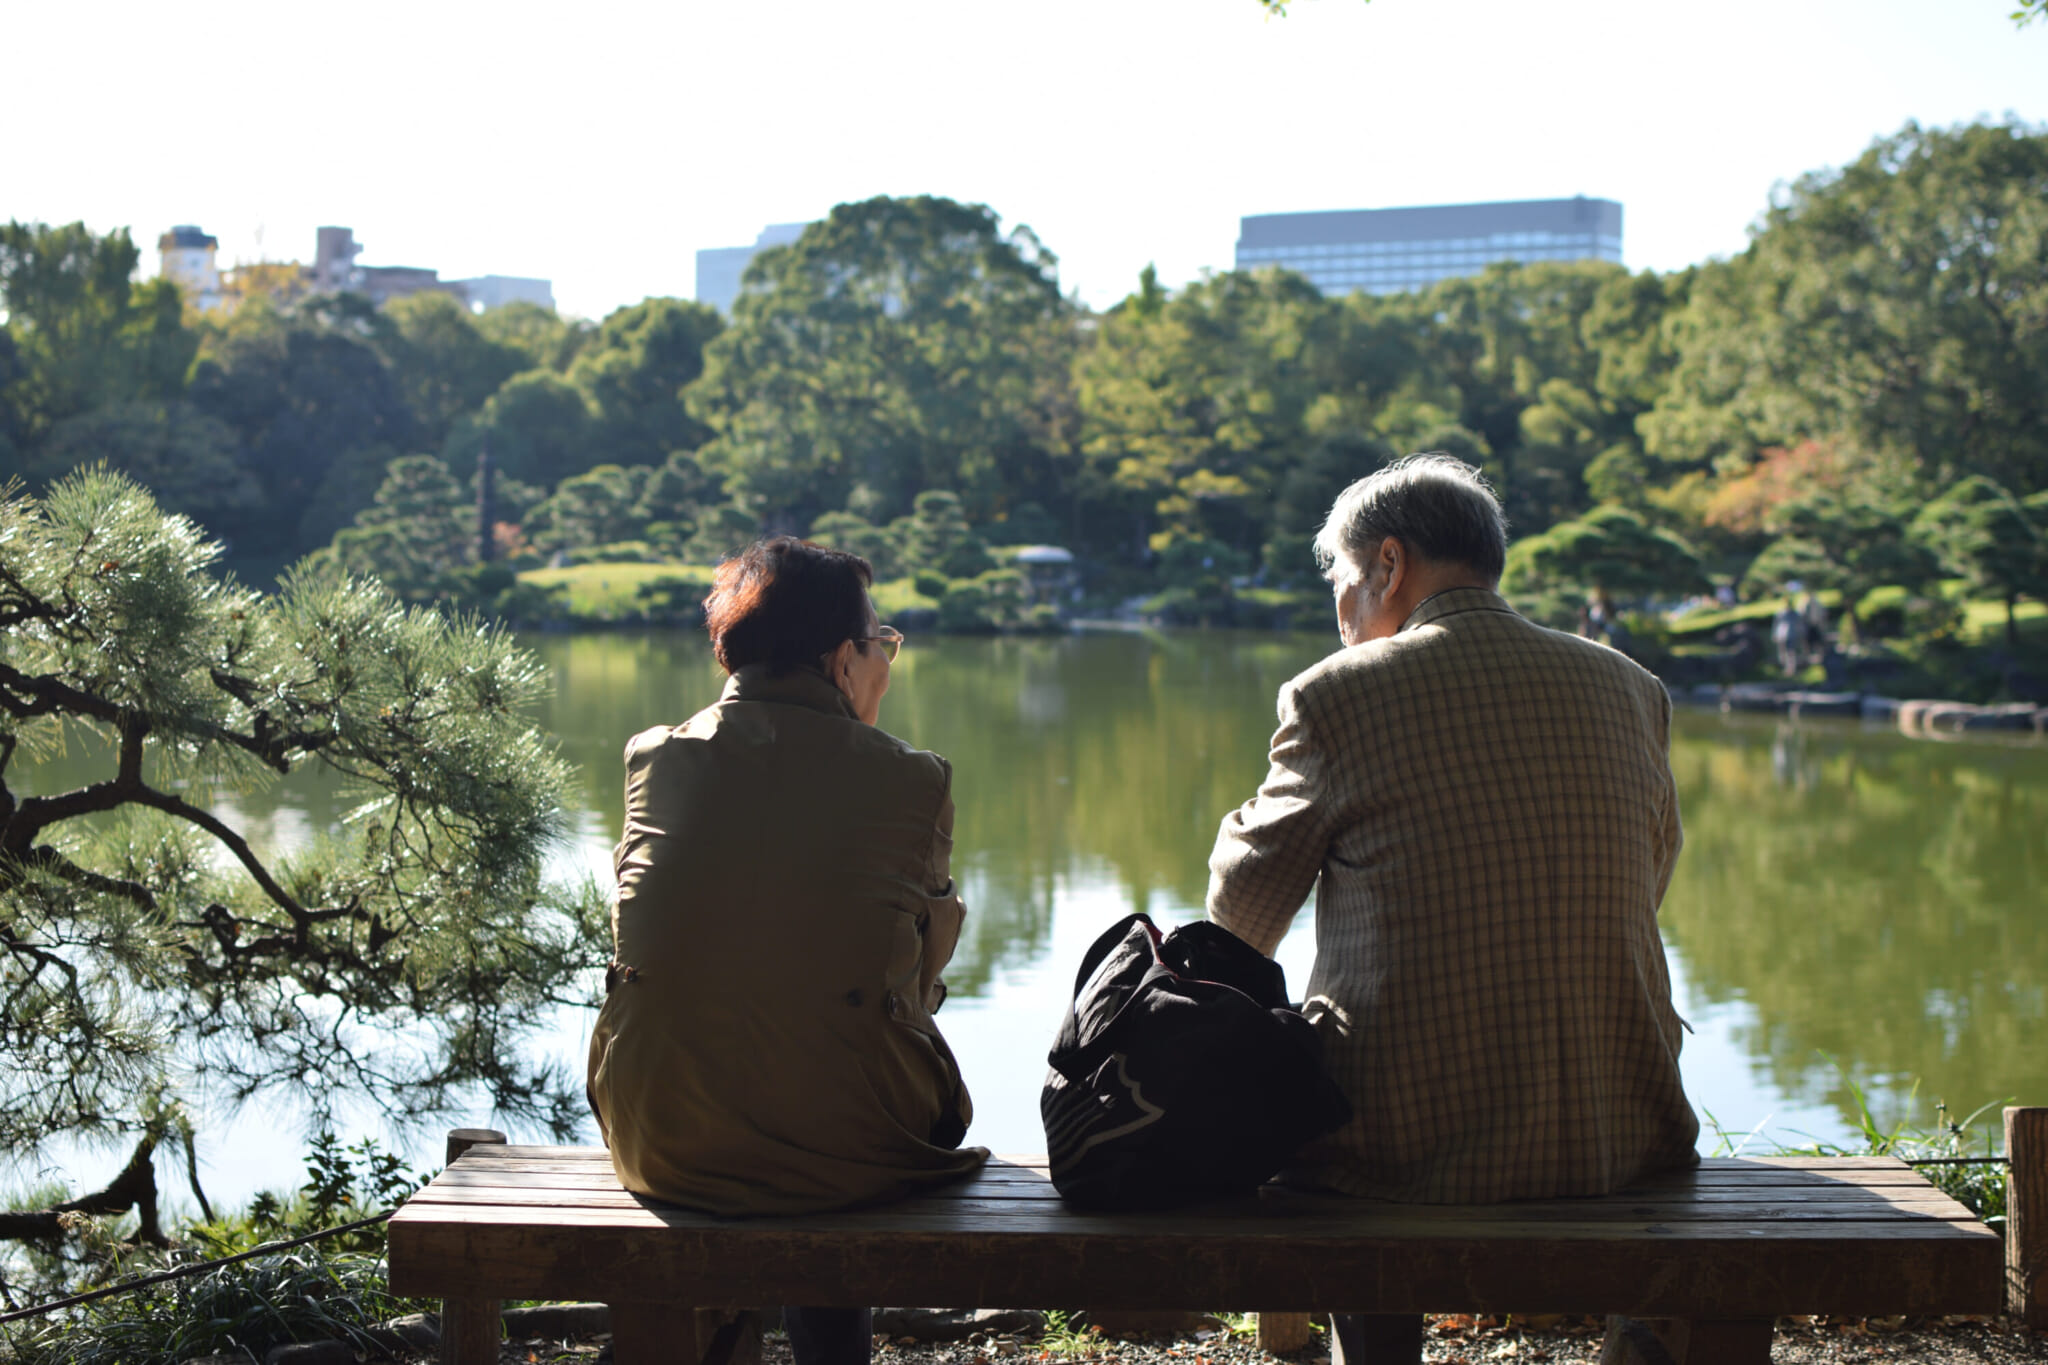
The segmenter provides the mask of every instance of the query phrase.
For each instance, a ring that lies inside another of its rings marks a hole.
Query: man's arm
[[[1660,801],[1657,850],[1659,862],[1655,906],[1660,908],[1674,873],[1676,861],[1683,844],[1683,833],[1675,780],[1670,764],[1671,701],[1660,684],[1657,690],[1662,703],[1663,743],[1662,777],[1664,786]]]
[[[1270,744],[1270,770],[1256,797],[1224,818],[1210,861],[1211,876],[1206,903],[1209,918],[1270,957],[1313,887],[1323,865],[1329,844],[1332,813],[1324,779],[1328,757],[1302,710],[1295,683],[1288,683],[1278,695],[1279,726]]]

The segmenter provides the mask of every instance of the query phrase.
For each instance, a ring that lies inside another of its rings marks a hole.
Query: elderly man
[[[1225,818],[1210,862],[1209,917],[1270,955],[1319,878],[1308,1011],[1325,1040],[1331,1073],[1356,1107],[1353,1122],[1303,1153],[1298,1178],[1348,1194],[1400,1201],[1461,1203],[1608,1193],[1647,1171],[1693,1163],[1698,1126],[1679,1079],[1680,1030],[1655,917],[1682,841],[1668,757],[1669,700],[1659,681],[1614,650],[1524,621],[1494,592],[1505,560],[1505,516],[1477,470],[1442,454],[1410,456],[1343,491],[1315,543],[1332,585],[1345,647],[1281,688],[1268,776],[1254,799]],[[1420,1317],[1339,1319],[1338,1350],[1354,1364],[1420,1360]]]

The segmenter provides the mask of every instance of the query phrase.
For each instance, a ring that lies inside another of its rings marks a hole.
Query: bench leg
[[[1256,1315],[1257,1346],[1269,1354],[1278,1355],[1291,1354],[1305,1349],[1311,1341],[1310,1315],[1303,1313],[1281,1313],[1260,1311]]]
[[[760,1365],[762,1324],[759,1312],[694,1308],[652,1303],[617,1303],[610,1305],[614,1365]]]
[[[440,1345],[441,1365],[498,1365],[503,1334],[500,1300],[454,1300],[443,1300]]]
[[[1636,1320],[1611,1316],[1600,1360],[1601,1365],[1769,1365],[1773,1326],[1771,1319],[1719,1320]]]

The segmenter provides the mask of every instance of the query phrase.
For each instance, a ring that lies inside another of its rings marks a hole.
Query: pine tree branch
[[[16,864],[20,867],[45,872],[72,884],[105,894],[119,896],[152,913],[157,909],[156,896],[141,882],[109,876],[78,866],[56,849],[43,845],[26,849]],[[0,889],[17,883],[17,878],[0,871]]]
[[[200,739],[222,743],[247,752],[281,775],[289,772],[293,754],[315,752],[333,741],[330,733],[297,729],[280,729],[267,712],[253,705],[254,686],[216,670],[209,675],[216,686],[252,711],[252,732],[247,734],[214,724],[185,722],[175,728]],[[31,676],[0,662],[0,706],[18,720],[53,714],[79,713],[120,728],[134,712],[109,699],[84,690],[49,675]]]
[[[101,1191],[43,1210],[0,1212],[0,1238],[19,1240],[51,1240],[62,1236],[66,1229],[66,1215],[115,1215],[135,1208],[139,1221],[138,1237],[154,1246],[167,1247],[172,1244],[159,1225],[157,1202],[158,1195],[152,1159],[157,1139],[153,1134],[142,1139],[123,1171]]]

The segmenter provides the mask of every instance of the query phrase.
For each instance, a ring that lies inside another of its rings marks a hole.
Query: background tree
[[[1568,585],[1588,589],[1595,598],[1638,604],[1660,593],[1690,594],[1709,586],[1700,559],[1691,546],[1673,533],[1654,527],[1628,508],[1606,505],[1535,536],[1523,538],[1511,545],[1501,590],[1518,598],[1540,598]]]
[[[1833,437],[1904,459],[1925,482],[1938,485],[1975,472],[2025,492],[2048,486],[2048,135],[2009,121],[1933,131],[1909,124],[1843,169],[1805,175],[1777,198],[1745,254],[1699,270],[1675,336],[1680,354],[1669,389],[1643,424],[1650,451],[1667,460],[1745,469],[1762,449]]]
[[[288,1093],[325,1121],[339,1095],[363,1096],[404,1121],[432,1121],[481,1092],[511,1120],[566,1138],[584,1116],[580,1084],[521,1055],[555,1003],[582,1002],[577,977],[603,959],[604,921],[593,896],[566,900],[541,880],[547,853],[565,834],[570,773],[526,716],[548,680],[507,637],[401,607],[383,588],[338,574],[296,573],[268,598],[211,576],[218,548],[123,477],[94,473],[63,480],[41,501],[10,495],[0,509],[0,1056],[0,1144],[24,1154],[53,1138],[137,1132],[147,1106],[174,1100],[202,1074],[215,1101]],[[208,796],[310,765],[334,775],[358,802],[342,831],[290,857],[271,857],[220,816]],[[18,761],[57,742],[61,732],[104,766],[101,779],[66,790],[21,791]]]
[[[522,525],[528,541],[545,551],[592,548],[641,538],[647,522],[638,508],[651,472],[643,467],[626,468],[608,463],[562,481],[551,495],[528,512]]]
[[[415,447],[416,423],[401,389],[377,349],[362,337],[382,324],[367,302],[343,296],[314,305],[278,310],[259,300],[246,303],[226,320],[210,325],[190,386],[192,402],[235,432],[242,444],[244,468],[263,496],[262,518],[208,529],[233,537],[238,556],[278,566],[323,543],[373,499],[391,457]]]
[[[529,365],[528,354],[518,346],[492,340],[482,332],[469,310],[452,296],[437,292],[422,292],[390,301],[382,311],[382,325],[373,334],[413,418],[416,439],[427,448],[440,448],[457,419],[481,406],[511,377]]]
[[[1912,532],[1909,502],[1878,484],[1857,481],[1840,490],[1815,489],[1782,506],[1768,523],[1778,534],[1751,563],[1743,578],[1744,591],[1752,595],[1779,590],[1796,581],[1811,590],[1834,590],[1841,594],[1841,614],[1853,631],[1863,598],[1876,587],[1895,585],[1916,591],[1931,582],[1939,569],[1933,556]]]
[[[597,458],[602,447],[595,413],[585,392],[561,376],[543,369],[530,369],[507,380],[468,419],[459,421],[442,451],[451,469],[471,469],[486,442],[499,469],[510,477],[549,488],[604,461]]]
[[[2048,532],[2034,513],[1993,480],[1974,475],[1956,484],[1921,510],[1913,521],[1912,534],[1931,550],[1947,571],[1964,579],[1973,591],[2004,602],[2007,646],[2013,649],[2020,647],[2015,608],[2022,595],[2048,600]]]
[[[878,581],[889,581],[903,576],[907,571],[899,535],[890,528],[878,527],[853,512],[839,511],[824,513],[812,522],[807,537],[817,543],[859,555],[868,560]]]
[[[563,374],[592,339],[596,328],[587,320],[562,316],[552,309],[522,300],[486,310],[474,320],[477,330],[486,340],[516,349],[525,358],[521,370],[542,369]]]
[[[138,401],[169,401],[180,397],[196,340],[182,325],[183,298],[170,281],[131,282],[141,256],[125,229],[97,238],[80,223],[59,227],[11,222],[0,228],[0,305],[4,305],[9,340],[0,373],[6,384],[5,404],[23,445],[33,445],[57,422],[114,404]]]
[[[438,458],[421,455],[392,460],[372,505],[359,514],[354,525],[337,532],[331,547],[335,558],[347,572],[375,578],[400,597],[413,602],[432,602],[449,594],[455,573],[476,558],[477,517],[475,497],[462,487]]]
[[[691,410],[718,433],[701,458],[771,528],[805,527],[820,513],[846,508],[857,487],[864,487],[875,505],[855,511],[878,524],[905,514],[918,492],[936,488],[960,494],[970,519],[989,520],[1027,498],[1046,505],[1058,492],[1047,434],[1056,424],[1072,332],[1072,311],[1058,293],[1054,259],[1025,228],[1002,233],[993,210],[920,196],[839,205],[791,246],[762,251],[750,264],[731,327],[708,347],[705,376],[690,392]]]
[[[683,390],[703,373],[705,348],[724,326],[718,310],[702,304],[667,298],[652,298],[610,314],[580,350],[568,371],[568,380],[584,393],[596,415],[595,458],[588,464],[655,465],[675,450],[695,450],[710,434],[685,408]]]
[[[264,508],[263,494],[241,464],[241,444],[230,427],[186,402],[137,400],[108,405],[63,419],[49,428],[34,457],[17,466],[31,483],[42,487],[78,468],[102,463],[151,489],[163,507],[214,527],[238,529],[256,522]]]
[[[1122,505],[1136,554],[1164,553],[1177,538],[1219,542],[1244,558],[1255,556],[1268,534],[1274,489],[1306,444],[1309,411],[1329,383],[1334,336],[1334,310],[1305,279],[1285,271],[1238,272],[1206,278],[1172,294],[1161,290],[1149,266],[1137,291],[1104,316],[1095,343],[1077,360],[1075,374],[1081,421],[1082,485],[1091,502]]]

